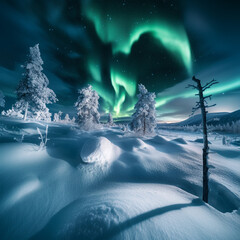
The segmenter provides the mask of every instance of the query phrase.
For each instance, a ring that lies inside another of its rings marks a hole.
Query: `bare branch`
[[[217,82],[217,81],[213,79],[213,80],[203,86],[202,89],[204,91],[214,85],[220,82]]]
[[[196,107],[200,107],[200,102],[196,102],[196,106],[195,104]]]
[[[213,105],[206,105],[205,108],[208,108],[216,106],[216,104],[211,104]]]
[[[192,111],[196,111],[201,108],[200,106],[198,107],[194,107],[193,106]]]
[[[205,99],[209,98],[211,100],[212,95],[207,95],[209,96],[205,96],[204,99]]]
[[[199,109],[200,109],[200,105],[199,107],[193,107],[192,109],[192,113],[188,116],[193,116],[195,112]]]
[[[207,86],[217,80],[212,79],[214,80],[212,80],[204,85],[203,88]]]
[[[198,89],[197,86],[190,84],[189,83],[187,87],[184,88],[187,88]]]

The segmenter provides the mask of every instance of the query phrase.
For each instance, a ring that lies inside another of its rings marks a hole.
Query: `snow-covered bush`
[[[13,108],[6,111],[2,111],[1,115],[9,117],[19,118],[23,118],[24,116],[22,113],[22,111],[17,111],[19,110],[14,109],[14,107],[11,107]]]
[[[35,112],[34,118],[37,120],[48,121],[46,122],[51,122],[51,116],[52,114],[50,113],[48,108],[46,108],[45,111],[39,111]]]
[[[212,125],[208,126],[208,127],[210,131],[231,133],[238,134],[240,133],[240,120],[233,122],[230,124],[229,122],[225,124]]]
[[[62,120],[62,116],[63,114],[60,110],[58,113],[54,113],[54,117],[53,120],[54,122],[67,124],[71,123],[75,123],[75,119],[73,116],[72,120],[69,116],[69,114],[66,114],[64,118]]]
[[[25,135],[23,133],[21,136],[15,137],[14,136],[14,140],[18,142],[18,143],[22,143],[24,139]]]
[[[30,47],[30,51],[27,62],[23,67],[26,70],[17,88],[17,98],[18,100],[14,106],[15,111],[19,111],[22,114],[24,111],[24,119],[28,118],[28,111],[30,114],[30,116],[39,120],[45,120],[49,121],[52,113],[49,113],[49,110],[46,105],[57,101],[56,94],[48,87],[49,81],[45,74],[42,72],[43,68],[42,69],[43,61],[41,57],[38,43],[34,47]]]
[[[132,116],[132,120],[130,124],[131,129],[135,132],[141,134],[145,135],[146,134],[153,133],[156,126],[155,100],[155,93],[148,92],[144,85],[140,84],[138,85],[139,93],[137,96],[138,97],[138,101],[134,107],[135,111],[133,115]]]
[[[129,126],[128,124],[123,124],[121,128],[122,131],[126,133],[130,131]]]
[[[96,91],[93,90],[91,85],[86,86],[88,87],[82,89],[78,91],[79,95],[77,101],[74,105],[77,111],[77,117],[76,121],[82,129],[88,130],[92,128],[95,128],[99,123],[100,115],[98,111],[98,105],[99,105],[98,101],[99,97]]]
[[[212,125],[208,125],[207,127],[209,132],[219,132],[230,133],[239,134],[240,132],[240,120],[233,122],[230,124],[231,123]],[[201,132],[202,125],[201,124],[199,125],[188,125],[180,126],[170,125],[160,126],[161,129],[176,130],[181,130],[191,132]]]
[[[5,105],[5,101],[4,97],[5,97],[3,93],[2,92],[1,90],[0,92],[0,107],[4,107]]]
[[[47,143],[48,139],[49,141],[48,136],[48,125],[46,125],[45,134],[45,136],[42,134],[39,128],[37,128],[37,130],[39,134],[39,138],[41,141],[39,146],[39,150],[41,150],[46,147]]]

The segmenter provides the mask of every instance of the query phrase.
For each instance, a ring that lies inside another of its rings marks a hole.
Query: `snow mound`
[[[75,221],[70,224],[65,224],[64,226],[58,235],[61,239],[66,237],[68,239],[95,239],[99,236],[103,235],[106,232],[115,227],[120,223],[120,219],[119,214],[120,209],[118,209],[110,203],[101,203],[84,209],[77,217]]]
[[[109,141],[107,138],[103,137],[99,137],[97,138],[91,139],[87,141],[86,142],[83,146],[80,154],[82,161],[86,163],[101,162],[107,162],[113,159],[120,154],[120,149]]]
[[[93,194],[86,194],[57,213],[41,231],[32,238],[32,240],[52,239],[61,240],[66,239],[73,240],[77,239],[86,240],[93,240],[112,239],[116,240],[131,239],[149,239],[156,240],[160,239],[165,240],[174,239],[183,240],[190,240],[194,239],[199,240],[205,239],[220,240],[233,240],[238,239],[240,232],[238,225],[239,217],[236,213],[231,215],[226,215],[219,212],[203,202],[198,198],[176,187],[159,184],[114,184],[107,187],[101,188]]]
[[[182,138],[177,138],[173,140],[171,141],[173,141],[180,144],[187,144],[187,142]]]
[[[152,139],[153,144],[154,143],[156,143],[161,145],[162,144],[166,144],[168,142],[167,139],[158,135],[156,136]]]

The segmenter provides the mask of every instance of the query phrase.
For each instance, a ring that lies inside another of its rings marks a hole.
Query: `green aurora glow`
[[[101,82],[101,72],[100,67],[96,60],[89,59],[88,62],[88,69],[93,79],[98,82]]]
[[[119,52],[128,55],[131,53],[131,49],[134,43],[138,41],[142,34],[148,33],[160,42],[165,49],[171,53],[177,59],[182,62],[190,77],[192,73],[192,57],[190,44],[185,30],[181,25],[177,24],[174,25],[162,20],[155,20],[135,25],[131,23],[123,28],[123,24],[119,19],[112,17],[111,22],[105,15],[100,13],[97,8],[87,5],[85,12],[86,16],[93,22],[97,33],[101,40],[105,43],[111,43],[113,56]],[[89,71],[95,81],[91,83],[94,88],[104,100],[104,109],[106,113],[111,112],[114,117],[119,117],[128,116],[132,113],[136,99],[136,95],[137,79],[123,75],[119,69],[114,69],[111,65],[110,68],[111,82],[113,91],[107,89],[102,83],[99,65],[98,63],[89,61]],[[184,90],[183,92],[173,96],[161,97],[162,96],[156,98],[156,107],[158,108],[177,98],[189,98],[194,97],[195,92],[192,90]],[[206,94],[216,94],[228,91],[240,87],[240,79],[236,79],[226,84],[221,84],[207,91]],[[124,29],[124,33],[121,29]]]
[[[137,42],[142,34],[149,33],[155,38],[168,50],[175,56],[184,63],[185,67],[190,74],[192,70],[192,62],[191,49],[189,41],[186,33],[184,28],[180,25],[175,24],[171,24],[162,20],[154,20],[148,23],[143,23],[136,25],[131,24],[126,31],[126,26],[124,26],[125,31],[124,33],[119,29],[123,28],[122,23],[118,19],[114,19],[110,21],[106,16],[101,15],[99,11],[88,4],[85,11],[87,16],[94,24],[96,31],[98,35],[104,43],[112,43],[113,49],[112,49],[114,54],[121,52],[127,54],[129,54],[134,43]]]
[[[212,94],[212,95],[221,93],[229,91],[240,88],[240,78],[237,78],[227,83],[220,83],[214,86],[214,88],[207,89],[205,93],[207,95]],[[195,96],[196,92],[196,90],[188,90],[186,91],[181,93],[173,96],[163,97],[158,97],[156,100],[156,106],[157,108],[164,105],[173,100],[179,98],[190,98]]]

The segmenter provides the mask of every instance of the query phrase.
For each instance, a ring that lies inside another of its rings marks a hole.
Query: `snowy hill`
[[[222,140],[211,135],[211,153],[209,157],[210,173],[210,182],[209,205],[204,203],[201,199],[202,185],[202,159],[201,154],[202,144],[194,140],[202,138],[198,133],[180,133],[161,130],[157,135],[146,137],[137,136],[129,132],[123,132],[118,127],[104,128],[89,132],[81,131],[74,125],[69,126],[62,124],[50,123],[48,130],[48,140],[46,148],[40,148],[38,127],[44,137],[46,128],[44,123],[36,122],[28,122],[0,117],[0,239],[133,239],[224,239],[238,240],[240,235],[240,149],[236,146],[222,145]]]
[[[210,125],[215,125],[220,124],[220,125],[229,123],[230,124],[233,122],[239,121],[240,119],[240,110],[237,110],[237,111],[230,113],[225,112],[213,113],[208,113],[207,116],[207,124]],[[197,114],[183,121],[177,123],[167,124],[170,126],[181,126],[190,125],[188,126],[196,125],[200,125],[202,121],[202,117],[201,114]],[[163,125],[162,123],[160,126]],[[166,125],[165,123],[164,125]]]
[[[220,122],[220,124],[224,124],[234,122],[240,120],[240,110],[233,112],[221,117]]]

